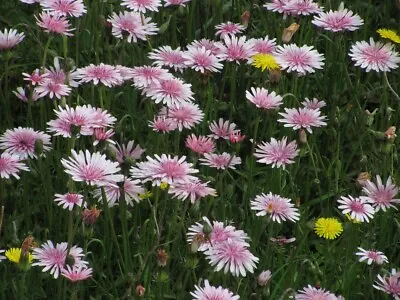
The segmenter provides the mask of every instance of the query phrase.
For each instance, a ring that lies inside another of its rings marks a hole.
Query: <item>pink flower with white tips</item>
[[[240,37],[232,36],[224,36],[224,48],[222,48],[222,53],[218,56],[223,60],[235,62],[238,64],[244,60],[249,60],[255,53],[252,43],[247,41],[245,36]]]
[[[209,300],[213,299],[218,300],[239,300],[240,297],[238,295],[234,295],[232,292],[227,289],[222,288],[222,286],[216,287],[210,285],[208,280],[204,280],[204,287],[202,287],[195,285],[195,291],[189,293],[193,296],[192,300]]]
[[[189,129],[193,128],[197,124],[198,124],[203,120],[204,114],[201,110],[198,105],[189,102],[178,105],[173,105],[168,108],[168,111],[165,107],[160,110],[160,116],[164,116],[173,121],[176,125],[179,131],[183,131],[183,128]]]
[[[116,158],[119,163],[124,163],[125,159],[129,159],[136,160],[140,159],[142,155],[146,150],[141,148],[139,144],[134,147],[134,142],[133,140],[128,142],[128,144],[123,144],[121,145],[117,144],[116,146],[112,145],[108,145],[110,149],[115,152]]]
[[[162,5],[160,0],[122,0],[121,5],[126,7],[134,11],[145,13],[148,11],[151,11],[158,12],[158,8]]]
[[[252,44],[252,47],[255,52],[255,54],[271,54],[275,51],[276,47],[276,38],[271,39],[267,36],[264,38],[259,38],[257,39],[253,38],[248,40],[248,43]]]
[[[168,191],[169,194],[172,194],[172,198],[176,198],[183,201],[190,197],[191,204],[193,204],[200,199],[207,196],[211,196],[215,197],[217,195],[216,190],[207,186],[208,182],[204,183],[199,180],[194,180],[188,182],[180,183],[176,183],[171,185]]]
[[[207,136],[217,139],[222,138],[228,140],[230,136],[230,134],[234,132],[236,129],[236,124],[234,123],[230,123],[230,121],[225,121],[221,117],[218,121],[214,121],[210,124],[209,129],[213,133]]]
[[[153,65],[156,65],[160,67],[166,66],[167,67],[172,68],[176,71],[182,71],[188,67],[185,63],[186,60],[183,55],[185,53],[178,48],[174,50],[169,46],[163,46],[156,49],[149,53],[149,59],[154,60]]]
[[[50,80],[44,80],[44,82],[38,85],[35,89],[36,93],[37,92],[39,97],[43,97],[47,95],[48,95],[51,99],[55,97],[59,99],[61,99],[61,97],[64,97],[69,95],[71,91],[71,88],[64,84],[54,82]]]
[[[164,0],[164,5],[165,7],[170,6],[181,6],[185,7],[186,3],[192,0]]]
[[[139,67],[134,67],[132,70],[132,77],[133,85],[137,88],[142,89],[154,84],[158,84],[162,81],[172,79],[173,75],[166,70],[159,67],[147,66],[141,66]]]
[[[3,33],[0,30],[0,50],[10,49],[22,42],[25,37],[24,33],[18,33],[17,30],[13,29],[4,29]]]
[[[359,252],[354,253],[358,256],[360,256],[359,261],[360,262],[366,261],[368,265],[371,265],[373,262],[378,265],[381,265],[385,263],[388,263],[388,259],[384,254],[383,252],[375,250],[366,250],[358,246]]]
[[[229,168],[232,169],[236,169],[235,165],[240,165],[241,163],[241,158],[234,155],[232,155],[226,152],[221,153],[223,154],[207,153],[204,154],[204,158],[200,158],[201,164],[201,165],[205,165],[213,168],[220,169],[224,170]]]
[[[32,73],[33,74],[23,73],[22,74],[24,77],[24,81],[29,81],[31,85],[35,86],[35,85],[44,83],[45,79],[50,75],[46,72],[42,74],[40,70],[39,69],[35,69]]]
[[[390,274],[388,276],[384,276],[378,275],[378,279],[373,286],[374,288],[382,291],[385,293],[390,295],[396,300],[400,297],[400,272],[399,272],[394,269],[392,269]]]
[[[277,95],[274,91],[270,92],[267,89],[263,88],[257,88],[251,87],[250,91],[246,90],[246,99],[250,101],[252,103],[258,108],[269,110],[270,109],[277,109],[283,102],[283,98],[279,95]]]
[[[385,184],[384,185],[381,178],[378,174],[376,177],[376,184],[369,180],[365,184],[362,191],[366,196],[360,196],[373,206],[376,212],[381,209],[385,212],[387,208],[393,207],[397,210],[394,204],[400,204],[400,199],[395,198],[399,192],[399,188],[395,186],[392,182],[392,178],[389,176]]]
[[[58,203],[58,205],[63,207],[64,209],[68,208],[69,211],[72,211],[75,205],[81,207],[83,202],[83,197],[81,194],[73,193],[68,193],[64,194],[55,194],[55,198],[56,197],[54,201]]]
[[[339,205],[338,207],[342,212],[344,214],[350,214],[351,219],[355,219],[356,221],[369,223],[369,220],[373,218],[375,211],[371,205],[367,203],[365,199],[357,197],[355,198],[349,195],[348,197],[342,196],[338,201]]]
[[[60,16],[66,16],[79,17],[86,13],[87,11],[85,6],[84,5],[83,0],[41,0],[40,3],[44,11],[48,11],[49,12],[53,15]]]
[[[319,5],[311,0],[290,0],[287,4],[285,9],[288,10],[291,15],[296,16],[303,15],[305,16],[313,14],[318,14],[322,12],[323,7],[319,7]]]
[[[229,20],[227,23],[222,23],[215,26],[215,29],[217,29],[216,36],[220,36],[221,39],[223,39],[228,35],[235,35],[239,33],[242,33],[246,28],[246,27],[240,24],[230,22]]]
[[[0,156],[0,178],[3,178],[8,179],[12,176],[17,179],[21,179],[20,178],[18,174],[21,170],[28,171],[29,171],[29,168],[24,164],[26,163],[22,162],[18,156],[12,155],[6,152],[3,152]]]
[[[295,300],[338,300],[338,298],[332,293],[322,288],[317,288],[310,286],[312,285],[307,285],[309,286],[303,288],[303,290],[298,291],[295,296]]]
[[[40,13],[39,18],[35,17],[37,21],[37,25],[42,28],[43,28],[45,32],[50,33],[54,33],[67,36],[71,36],[74,34],[70,33],[73,29],[70,28],[70,24],[68,20],[65,16],[61,16],[53,15],[49,13]]]
[[[116,67],[109,65],[101,63],[100,65],[95,65],[91,64],[88,66],[81,68],[77,69],[78,77],[82,83],[87,83],[93,81],[93,84],[96,85],[100,82],[108,87],[112,87],[116,85],[120,85],[123,81],[123,79],[119,71]]]
[[[325,121],[327,116],[321,116],[321,112],[319,109],[297,108],[299,109],[293,108],[285,108],[285,113],[279,113],[283,118],[278,120],[278,122],[284,123],[284,127],[291,127],[295,130],[302,129],[302,128],[306,130],[310,133],[312,133],[312,127],[319,127],[328,125]]]
[[[200,71],[202,74],[206,71],[213,72],[219,72],[224,66],[220,63],[221,59],[220,58],[212,54],[210,50],[206,50],[204,47],[200,48],[194,47],[188,47],[188,50],[182,55],[186,59],[185,64],[190,67],[196,71]]]
[[[274,139],[276,138],[271,138],[271,142],[263,142],[257,146],[254,156],[259,159],[256,161],[260,163],[270,164],[273,168],[278,167],[276,168],[282,167],[284,170],[286,165],[294,163],[293,159],[298,156],[299,152],[296,142],[294,141],[287,143],[287,137],[284,137],[281,141]]]
[[[202,39],[200,40],[195,40],[187,46],[188,50],[190,48],[203,48],[203,47],[207,50],[213,55],[218,56],[222,53],[222,48],[223,50],[224,46],[221,42],[214,41],[207,39]]]
[[[62,268],[61,275],[66,278],[72,282],[75,282],[85,280],[91,277],[92,277],[92,268],[84,267],[80,266],[76,267],[77,266],[70,267],[68,264],[63,270]]]
[[[211,138],[203,136],[197,136],[193,134],[186,138],[186,142],[185,143],[186,147],[199,154],[202,155],[206,153],[210,153],[214,151],[215,149],[215,143]]]
[[[312,22],[315,25],[329,31],[336,32],[348,30],[349,31],[354,31],[358,29],[364,23],[358,14],[353,14],[353,11],[342,8],[337,11],[322,12],[317,16],[315,16]]]

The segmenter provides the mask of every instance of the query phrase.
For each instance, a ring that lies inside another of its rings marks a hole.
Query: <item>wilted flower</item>
[[[283,30],[282,37],[282,42],[285,43],[289,43],[291,40],[293,36],[297,31],[299,29],[300,25],[296,23],[292,23],[291,25]]]

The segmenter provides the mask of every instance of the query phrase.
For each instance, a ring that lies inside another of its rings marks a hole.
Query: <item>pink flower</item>
[[[220,36],[221,40],[222,39],[226,38],[224,37],[230,35],[235,35],[239,33],[242,33],[246,28],[246,27],[240,24],[230,22],[229,20],[227,23],[222,23],[215,26],[215,29],[217,29],[216,36]]]
[[[190,174],[198,173],[197,169],[192,168],[193,164],[186,162],[186,156],[178,157],[179,156],[171,157],[171,155],[162,154],[160,157],[156,154],[154,159],[147,155],[147,161],[137,163],[136,167],[132,167],[130,170],[132,177],[136,179],[141,179],[143,183],[150,181],[155,185],[159,186],[161,182],[165,182],[169,184],[178,183],[182,183],[195,180],[197,178]]]
[[[158,31],[156,24],[151,22],[151,18],[142,17],[140,13],[136,12],[129,12],[125,11],[118,14],[114,12],[111,17],[106,20],[112,24],[112,33],[115,37],[120,38],[126,37],[128,43],[133,42],[135,43],[139,40],[137,39],[147,41],[147,35],[156,35]]]
[[[326,116],[321,116],[321,112],[319,109],[297,108],[299,109],[293,108],[289,109],[285,107],[285,113],[278,113],[284,118],[277,121],[283,123],[284,123],[284,127],[291,127],[296,130],[303,128],[312,134],[312,127],[319,127],[327,125],[326,121]]]
[[[12,155],[6,152],[3,152],[0,157],[0,178],[2,178],[9,179],[11,175],[12,176],[17,179],[20,179],[19,174],[18,176],[19,171],[23,170],[25,171],[29,171],[29,168],[21,161],[20,160],[18,156]]]
[[[232,275],[237,276],[246,276],[246,271],[253,273],[256,267],[256,263],[260,260],[252,254],[243,244],[228,239],[227,241],[221,242],[214,245],[204,252],[206,256],[206,258],[212,266],[215,266],[215,271],[219,271],[223,269],[224,273],[230,271]]]
[[[307,285],[309,286],[302,288],[304,289],[297,292],[300,292],[295,295],[295,300],[337,300],[337,297],[329,291],[325,291],[325,289],[312,287],[311,285]]]
[[[81,182],[83,181],[90,185],[99,186],[116,185],[117,182],[123,181],[123,175],[115,174],[121,170],[117,162],[112,162],[106,159],[106,156],[96,152],[92,154],[87,150],[85,152],[81,151],[77,153],[73,150],[71,150],[72,157],[68,159],[61,159],[61,162],[67,174],[71,175],[73,180],[77,182]]]
[[[81,194],[73,193],[67,193],[65,194],[55,194],[55,202],[58,202],[59,207],[60,206],[62,205],[63,209],[69,208],[69,211],[72,211],[75,205],[81,207],[83,202],[83,197]]]
[[[164,5],[165,7],[170,6],[172,5],[177,6],[177,5],[185,7],[185,3],[189,2],[190,1],[192,0],[163,0],[165,1]]]
[[[199,40],[195,40],[187,46],[188,50],[190,48],[203,48],[203,47],[208,51],[210,51],[211,55],[219,56],[222,52],[221,48],[222,50],[224,47],[224,45],[220,42],[213,41],[208,39],[203,39]]]
[[[359,197],[354,198],[349,195],[348,197],[342,196],[338,201],[339,205],[338,207],[342,212],[344,214],[350,214],[351,219],[355,219],[356,221],[369,223],[369,219],[372,219],[375,212],[372,206],[368,204],[366,200],[362,198],[357,198]]]
[[[393,268],[389,276],[384,276],[378,275],[378,279],[373,286],[376,289],[383,291],[383,292],[392,296],[397,300],[400,295],[400,272],[398,272],[394,269]]]
[[[246,135],[242,134],[240,130],[236,130],[231,133],[230,133],[229,137],[229,141],[232,143],[239,143],[243,141],[246,137]]]
[[[208,136],[217,139],[221,138],[225,139],[229,139],[230,134],[235,131],[236,125],[235,123],[230,123],[230,121],[224,121],[221,117],[218,121],[214,121],[210,124],[209,128],[212,133]]]
[[[257,281],[259,286],[263,286],[267,285],[267,284],[270,280],[272,276],[272,274],[270,270],[266,270],[266,271],[261,272],[257,278]]]
[[[121,6],[126,6],[126,7],[134,11],[145,13],[148,11],[153,11],[158,12],[158,7],[162,6],[161,5],[161,1],[159,0],[122,0]]]
[[[204,114],[201,110],[198,105],[188,102],[178,105],[173,105],[168,108],[168,111],[165,107],[160,111],[160,116],[164,116],[168,118],[173,121],[176,125],[179,131],[183,131],[183,128],[189,129],[193,128],[197,124],[198,124],[203,120]]]
[[[182,55],[186,60],[184,63],[196,71],[200,71],[201,73],[205,73],[206,71],[213,72],[219,72],[224,66],[220,63],[221,59],[218,57],[212,54],[210,50],[206,50],[203,46],[202,48],[196,47],[188,47],[188,50]]]
[[[300,47],[294,44],[289,44],[291,45],[278,46],[274,54],[277,62],[283,70],[287,70],[289,72],[295,71],[301,75],[306,75],[306,73],[314,73],[316,69],[322,69],[324,64],[323,60],[325,59],[323,55],[319,53],[315,50],[313,50],[313,46],[309,46],[305,45]]]
[[[149,53],[149,59],[154,60],[153,64],[162,67],[164,66],[172,68],[176,71],[184,71],[182,70],[188,67],[184,64],[186,60],[183,55],[183,50],[182,52],[178,46],[178,48],[174,50],[169,46],[163,46],[157,49],[156,49]]]
[[[383,254],[385,253],[375,250],[366,250],[360,247],[357,248],[361,251],[354,253],[358,256],[360,256],[359,262],[366,261],[368,265],[371,265],[373,261],[375,263],[378,265],[381,265],[385,263],[388,263],[388,258]]]
[[[161,82],[161,81],[168,80],[173,78],[172,74],[170,73],[166,70],[159,67],[145,66],[141,66],[139,67],[135,67],[132,69],[132,73],[133,85],[137,88],[142,89],[147,87],[153,84],[157,84]]]
[[[262,142],[262,144],[258,145],[254,154],[255,157],[258,158],[257,162],[267,164],[271,164],[273,168],[277,167],[278,168],[282,166],[284,170],[286,165],[294,163],[293,159],[299,154],[299,150],[297,149],[297,145],[295,141],[287,143],[287,137],[285,137],[280,141],[276,140],[275,138],[271,138],[271,142]]]
[[[166,117],[167,116],[158,116],[154,117],[153,121],[149,121],[149,126],[153,128],[154,131],[159,132],[165,133],[168,132],[175,130],[177,127],[177,123],[171,119]]]
[[[203,136],[195,137],[197,136],[193,134],[189,136],[188,136],[185,143],[186,147],[199,154],[202,155],[205,153],[210,153],[214,151],[215,149],[215,144],[213,140],[207,137]]]
[[[204,154],[204,158],[200,158],[201,164],[201,165],[205,165],[213,168],[220,169],[224,170],[229,168],[232,169],[236,169],[234,165],[240,165],[241,163],[241,158],[234,155],[230,155],[229,153],[225,152],[221,154],[207,153]]]
[[[270,39],[269,39],[268,35],[264,38],[259,38],[257,39],[253,38],[248,40],[248,43],[252,44],[252,47],[256,55],[257,54],[271,54],[275,51],[276,47],[276,38]]]
[[[52,99],[54,96],[59,99],[61,99],[61,97],[64,97],[69,95],[71,91],[71,88],[64,84],[58,83],[56,83],[50,80],[44,80],[44,82],[38,85],[35,89],[39,97],[43,97],[47,95]]]
[[[190,197],[191,204],[194,204],[198,200],[207,196],[213,196],[213,197],[217,196],[216,190],[207,186],[208,182],[204,183],[199,180],[195,180],[187,182],[172,184],[168,192],[170,194],[172,194],[172,197],[183,201]]]
[[[364,23],[360,16],[356,14],[353,15],[353,11],[342,8],[337,11],[322,12],[317,16],[315,16],[312,22],[313,24],[326,30],[335,32],[342,31],[346,30],[353,31],[357,30]]]
[[[18,33],[17,30],[13,29],[9,29],[5,28],[3,32],[1,30],[0,33],[0,50],[9,49],[10,49],[22,42],[25,37],[24,33]]]
[[[60,84],[64,84],[68,85],[72,87],[78,87],[80,83],[76,82],[78,74],[74,68],[67,73],[61,68],[58,57],[54,57],[54,67],[49,67],[49,69],[45,68],[45,73],[41,76],[45,77],[43,81],[43,82],[46,80],[50,80],[55,83]]]
[[[24,77],[24,81],[29,81],[31,85],[35,86],[35,85],[44,83],[45,79],[50,75],[44,71],[43,75],[39,69],[35,69],[32,73],[33,74],[23,73],[22,74]]]
[[[326,106],[326,105],[325,101],[321,100],[320,102],[317,98],[313,98],[313,100],[310,100],[307,98],[304,99],[306,100],[300,103],[304,106],[302,107],[313,110],[316,110]]]
[[[251,92],[247,90],[246,93],[246,99],[250,101],[251,103],[255,104],[257,108],[266,109],[277,109],[283,102],[282,103],[283,98],[279,95],[277,95],[273,90],[270,94],[267,89],[263,88],[256,88],[252,87]]]
[[[36,144],[39,143],[42,147],[42,152],[49,151],[51,148],[50,136],[40,131],[36,131],[31,128],[25,128],[19,127],[11,130],[9,128],[0,138],[0,149],[3,149],[10,154],[18,156],[20,159],[33,158],[37,158],[39,154],[35,153]],[[40,154],[44,156],[44,153]]]
[[[26,103],[30,101],[30,97],[33,102],[34,102],[38,100],[40,98],[37,92],[34,89],[32,94],[31,96],[29,91],[28,90],[29,94],[27,97],[25,90],[23,89],[25,88],[19,87],[15,90],[17,91],[13,91],[13,93],[17,98]]]
[[[222,60],[233,61],[239,64],[241,60],[249,60],[255,53],[254,48],[253,50],[252,44],[247,41],[245,36],[239,37],[226,35],[224,38],[225,47],[222,49],[222,53],[219,56]]]
[[[184,83],[183,81],[177,78],[173,78],[169,79],[163,80],[158,83],[151,84],[144,90],[146,95],[154,100],[156,104],[161,102],[169,107],[174,106],[178,107],[183,104],[194,100],[193,95],[191,88],[191,84]]]
[[[100,82],[108,87],[112,87],[116,85],[120,85],[123,81],[123,79],[120,74],[119,70],[115,66],[107,65],[102,63],[99,65],[95,65],[91,64],[88,66],[81,68],[77,69],[78,74],[78,78],[79,78],[81,82],[86,83],[92,81],[95,86]]]
[[[104,186],[104,191],[106,196],[106,200],[109,207],[113,207],[120,201],[121,197],[121,192],[123,192],[125,201],[128,205],[133,206],[133,201],[139,203],[140,199],[139,194],[143,194],[145,191],[143,187],[139,185],[141,181],[139,180],[133,180],[129,178],[125,178],[123,181],[123,188],[119,188],[122,185],[118,186],[112,184]],[[96,189],[94,192],[94,196],[102,203],[102,193],[101,189]]]
[[[288,9],[288,4],[293,0],[271,0],[271,2],[264,5],[262,6],[266,8],[266,9],[274,12],[283,13],[285,16],[290,14],[291,12],[289,8]]]
[[[79,17],[86,13],[86,9],[82,0],[41,0],[40,3],[44,10],[49,12],[50,14],[60,16],[66,16]]]
[[[39,266],[44,267],[42,271],[44,272],[49,271],[52,276],[57,279],[60,273],[66,266],[66,262],[68,250],[68,243],[64,242],[55,244],[57,245],[55,247],[53,243],[49,240],[39,248],[33,248],[33,257],[36,261],[31,266]],[[81,259],[84,256],[82,247],[73,246],[69,251],[69,255],[72,259],[73,267],[84,267],[89,263]]]
[[[93,132],[94,139],[93,146],[97,146],[101,141],[105,141],[112,144],[116,144],[115,143],[111,138],[115,133],[113,129],[110,129],[108,130],[104,128],[94,128],[94,134]]]
[[[317,14],[322,12],[322,7],[319,7],[319,5],[311,0],[290,0],[287,4],[285,9],[287,10],[294,16],[304,15]]]
[[[126,159],[136,160],[140,159],[142,155],[146,150],[141,148],[140,145],[136,145],[136,147],[134,147],[134,142],[133,140],[128,142],[128,144],[123,144],[121,145],[117,144],[117,146],[111,145],[109,145],[110,149],[115,152],[117,161],[121,164],[125,162]]]
[[[381,208],[384,212],[388,208],[393,207],[397,209],[393,204],[400,204],[400,199],[395,199],[396,195],[398,194],[399,190],[392,182],[390,175],[388,178],[385,185],[382,182],[381,178],[378,174],[376,177],[376,185],[368,179],[361,191],[367,196],[360,196],[365,200],[371,204],[374,208],[377,213]]]
[[[64,277],[68,279],[72,282],[75,282],[85,280],[91,277],[92,277],[92,268],[85,267],[79,266],[78,267],[74,266],[72,268],[68,265],[67,264],[66,268],[62,269],[61,274]]]
[[[69,33],[74,29],[70,29],[70,24],[68,20],[65,16],[52,15],[51,13],[40,13],[39,18],[35,17],[37,21],[37,25],[44,29],[45,32],[50,33],[54,33],[67,36],[72,36],[73,34]]]
[[[298,221],[300,215],[297,208],[295,208],[290,199],[279,196],[270,192],[266,196],[263,192],[261,195],[257,195],[255,199],[250,202],[252,210],[259,211],[255,214],[258,216],[264,216],[269,214],[272,221],[280,223],[288,220],[294,222]]]
[[[195,300],[238,300],[240,297],[237,295],[235,295],[227,289],[222,288],[222,286],[216,287],[210,285],[208,280],[203,281],[205,285],[206,286],[202,287],[195,285],[195,291],[190,293],[194,298],[192,299]]]
[[[351,47],[349,55],[351,59],[355,62],[355,66],[359,66],[367,72],[371,70],[378,72],[383,71],[388,72],[392,69],[398,68],[398,64],[400,61],[399,53],[393,50],[393,44],[384,44],[380,42],[374,42],[373,38],[370,38],[370,42],[368,43],[365,41],[357,42]]]

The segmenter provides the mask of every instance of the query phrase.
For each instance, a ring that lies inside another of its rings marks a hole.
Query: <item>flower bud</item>
[[[140,297],[142,297],[143,296],[145,292],[145,288],[141,285],[139,284],[136,288],[136,295]]]
[[[101,211],[96,208],[96,206],[94,206],[90,209],[85,208],[82,212],[82,214],[83,222],[87,225],[93,225],[97,220],[100,215]]]
[[[269,270],[267,270],[260,273],[257,279],[259,287],[260,286],[266,286],[269,281],[272,275],[271,271]]]
[[[291,25],[283,30],[282,38],[282,42],[285,43],[289,43],[291,40],[293,36],[296,32],[299,29],[300,25],[296,23],[292,23]]]

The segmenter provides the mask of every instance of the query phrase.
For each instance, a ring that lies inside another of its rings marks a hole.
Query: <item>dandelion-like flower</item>
[[[224,36],[224,44],[225,44],[221,50],[223,52],[218,56],[223,60],[235,62],[238,64],[243,60],[249,60],[255,53],[251,43],[247,42],[245,36],[240,37],[232,36]]]
[[[9,179],[11,175],[12,176],[17,179],[20,179],[19,175],[18,175],[21,170],[28,171],[29,171],[29,168],[22,162],[18,156],[9,154],[10,153],[4,152],[3,152],[0,157],[0,178],[2,178]]]
[[[318,6],[319,5],[311,0],[289,0],[291,1],[287,2],[285,10],[287,10],[291,15],[296,16],[303,15],[307,16],[308,15],[321,13],[323,8]]]
[[[295,300],[337,300],[338,298],[332,293],[322,288],[317,288],[311,286],[311,285],[307,285],[309,286],[303,288],[303,290],[299,290],[296,294],[295,296]]]
[[[374,288],[382,291],[387,294],[391,295],[394,299],[398,299],[400,295],[400,272],[399,272],[394,269],[392,269],[390,274],[389,275],[389,276],[384,275],[386,276],[377,275],[378,279],[373,286]]]
[[[324,56],[315,50],[313,50],[313,46],[309,46],[305,45],[300,47],[294,44],[289,44],[291,45],[278,46],[274,52],[274,56],[276,60],[283,70],[287,70],[287,72],[296,72],[301,75],[305,75],[308,73],[314,73],[316,69],[321,69],[324,65]]]
[[[128,142],[128,144],[123,144],[121,145],[117,144],[116,146],[112,145],[109,145],[109,148],[115,153],[116,157],[117,160],[120,164],[125,162],[126,159],[136,160],[140,159],[142,155],[146,150],[147,149],[142,149],[140,145],[138,143],[134,148],[134,142],[133,140]]]
[[[70,24],[67,18],[68,17],[57,15],[53,15],[50,13],[45,13],[47,12],[39,14],[39,18],[35,17],[37,21],[37,25],[42,28],[43,28],[45,32],[50,33],[54,33],[67,36],[71,36],[74,34],[70,33],[73,29],[70,28]]]
[[[397,34],[394,30],[386,29],[378,29],[377,32],[381,37],[389,40],[395,43],[400,44],[400,38],[399,34]]]
[[[227,23],[222,23],[215,26],[215,30],[216,28],[217,30],[215,34],[216,36],[220,36],[221,39],[223,39],[228,35],[235,35],[239,33],[242,33],[246,28],[246,27],[240,24],[230,22],[229,20]]]
[[[48,95],[51,99],[55,97],[59,99],[61,99],[61,97],[64,97],[69,95],[71,91],[71,89],[68,85],[60,83],[57,83],[51,80],[44,80],[44,82],[39,84],[35,89],[35,90],[40,98],[45,96]]]
[[[210,153],[214,151],[215,149],[215,143],[211,138],[203,136],[197,136],[193,134],[186,138],[186,142],[185,143],[186,147],[199,154],[202,155],[206,153]]]
[[[339,205],[338,208],[342,211],[343,215],[349,213],[351,218],[361,222],[369,222],[369,219],[372,219],[375,212],[373,208],[365,199],[358,197],[354,198],[350,195],[346,197],[342,196],[338,201]]]
[[[198,124],[203,120],[204,114],[197,104],[192,103],[188,102],[187,103],[183,103],[179,105],[173,105],[168,108],[168,111],[165,107],[160,111],[160,116],[164,116],[173,121],[176,125],[179,131],[183,131],[183,128],[189,129],[193,128],[197,124]]]
[[[81,68],[77,69],[78,77],[82,83],[87,83],[92,81],[95,86],[100,82],[106,86],[111,87],[119,85],[124,81],[119,71],[116,67],[102,63],[99,65],[95,65],[91,64],[88,66]]]
[[[255,214],[258,216],[264,216],[269,214],[272,221],[280,223],[288,220],[294,222],[298,221],[300,215],[297,208],[296,209],[290,199],[282,197],[278,195],[272,194],[271,192],[267,194],[262,193],[261,195],[257,195],[255,199],[250,202],[252,210],[259,211]]]
[[[222,50],[224,47],[222,43],[218,41],[215,41],[207,39],[202,39],[200,40],[195,40],[187,46],[188,50],[190,48],[203,48],[203,46],[206,50],[210,51],[211,54],[219,57],[219,56],[222,52]]]
[[[67,210],[72,211],[75,205],[81,207],[83,202],[83,197],[81,194],[75,193],[67,193],[65,194],[55,194],[55,199],[54,201],[58,203],[58,205],[63,207],[65,209],[69,209]]]
[[[204,287],[202,287],[195,285],[195,291],[190,293],[193,297],[192,300],[213,300],[211,299],[220,300],[236,300],[240,299],[240,296],[236,295],[235,296],[232,292],[227,289],[224,289],[221,285],[217,288],[213,286],[210,285],[208,280],[204,280]]]
[[[18,33],[17,30],[13,29],[4,29],[4,32],[0,31],[0,50],[10,49],[22,42],[25,37],[24,33]]]
[[[272,1],[262,6],[269,10],[274,12],[283,13],[285,17],[286,16],[290,14],[291,12],[289,8],[288,7],[289,2],[293,1],[291,0],[270,0]]]
[[[11,248],[4,252],[7,259],[14,263],[19,264],[20,262],[22,253],[22,249],[20,248]],[[29,265],[31,263],[33,259],[33,255],[32,254],[28,252],[28,261]]]
[[[121,170],[118,163],[107,160],[105,155],[96,152],[92,154],[87,150],[84,153],[81,149],[77,154],[75,150],[71,150],[72,157],[68,159],[61,159],[61,162],[64,167],[67,174],[71,175],[73,180],[77,182],[85,182],[91,185],[98,186],[113,185],[115,186],[117,182],[123,181],[123,175],[117,173]]]
[[[61,270],[61,275],[66,278],[70,280],[71,282],[75,282],[85,280],[91,277],[92,277],[92,268],[89,268],[85,266],[76,266],[70,267],[68,264],[65,268]]]
[[[262,144],[258,145],[254,154],[255,157],[258,158],[257,162],[261,163],[270,164],[273,168],[278,167],[276,168],[282,167],[284,170],[286,165],[294,163],[294,157],[298,156],[299,150],[297,149],[297,145],[295,141],[287,143],[287,137],[284,137],[281,141],[277,140],[272,137],[270,142],[262,142]]]
[[[185,63],[186,60],[183,55],[184,53],[179,47],[175,50],[168,46],[162,46],[161,48],[155,49],[149,53],[149,59],[154,60],[153,64],[161,67],[165,66],[171,68],[172,68],[176,71],[182,71],[188,67]]]
[[[280,69],[280,67],[276,60],[272,54],[266,54],[258,53],[251,57],[252,61],[252,65],[257,68],[260,68],[263,72],[266,68],[268,71],[273,70]]]
[[[49,12],[50,14],[60,16],[66,16],[79,17],[86,13],[87,11],[85,6],[84,5],[83,0],[40,0],[40,4],[44,10]]]
[[[257,39],[253,38],[248,40],[256,54],[271,54],[275,51],[276,47],[276,38],[271,39],[267,36],[264,38],[259,38]]]
[[[385,212],[387,208],[393,207],[397,209],[393,204],[400,204],[400,199],[395,198],[399,191],[399,188],[395,186],[392,182],[392,178],[389,176],[385,184],[383,184],[381,178],[378,174],[376,177],[376,184],[369,180],[367,180],[363,187],[362,192],[367,196],[360,196],[364,199],[371,204],[374,208],[376,212],[381,209]]]
[[[315,16],[312,22],[313,24],[326,30],[336,32],[348,30],[349,31],[353,31],[358,30],[360,26],[364,24],[363,20],[361,19],[359,15],[355,14],[350,10],[343,8],[336,11],[322,12],[317,16]]]
[[[200,71],[201,73],[205,73],[206,71],[213,72],[219,72],[224,66],[220,63],[221,59],[217,56],[211,53],[212,52],[204,47],[191,47],[189,46],[187,51],[182,55],[186,60],[184,63],[189,67],[196,71]]]
[[[318,218],[316,222],[315,221],[314,229],[316,233],[319,237],[323,237],[323,238],[332,240],[336,238],[342,233],[343,229],[342,224],[335,218]]]
[[[184,201],[189,197],[192,204],[194,204],[198,200],[207,196],[211,196],[215,197],[217,195],[216,190],[207,186],[208,182],[204,183],[199,180],[194,180],[189,182],[177,183],[173,184],[168,191],[169,194],[172,194],[172,197]]]
[[[148,11],[151,11],[158,12],[158,8],[162,5],[160,0],[122,0],[121,5],[126,7],[134,11],[145,13]]]
[[[185,7],[187,2],[192,1],[190,0],[164,0],[164,5],[165,7],[170,6],[180,6]]]
[[[321,109],[321,108],[326,106],[326,102],[322,100],[320,101],[316,98],[314,98],[311,100],[307,98],[305,98],[305,101],[301,102],[304,108],[315,110],[317,109]]]
[[[246,90],[246,99],[250,101],[252,103],[258,108],[269,110],[276,109],[283,103],[283,98],[279,95],[277,95],[274,91],[270,92],[267,89],[263,88],[258,88],[251,87],[250,91]]]
[[[154,117],[153,121],[149,121],[149,125],[153,130],[153,131],[165,133],[175,130],[177,127],[177,123],[171,119],[166,117],[167,116],[158,116]]]
[[[226,121],[222,118],[219,118],[218,123],[217,121],[213,121],[209,126],[210,131],[213,133],[208,136],[218,140],[220,138],[228,140],[229,139],[231,134],[235,131],[236,127],[236,123],[230,123],[230,121]]]
[[[351,59],[355,62],[355,66],[359,66],[367,72],[373,70],[377,72],[383,71],[388,72],[392,69],[398,68],[400,61],[399,53],[393,50],[393,44],[384,44],[380,42],[375,42],[371,37],[369,43],[365,41],[357,42],[351,47],[349,55]]]
[[[132,177],[136,179],[141,179],[143,183],[150,181],[155,185],[159,186],[163,181],[169,184],[178,183],[182,183],[190,181],[196,180],[196,177],[192,176],[191,174],[199,173],[197,169],[192,168],[193,164],[186,162],[186,157],[184,156],[180,157],[163,154],[160,156],[156,154],[154,158],[147,156],[147,161],[137,163],[136,167],[132,167],[130,170]]]
[[[132,75],[133,85],[138,88],[141,89],[145,88],[153,84],[158,84],[162,81],[172,79],[173,75],[166,70],[159,67],[145,66],[136,67],[132,68],[131,73]]]
[[[375,250],[366,250],[358,246],[359,252],[354,253],[358,256],[360,256],[359,260],[360,262],[365,261],[366,261],[368,265],[371,265],[373,262],[378,265],[381,265],[385,263],[388,263],[388,259],[384,254],[383,252]]]
[[[221,153],[223,154],[207,153],[204,154],[204,158],[200,158],[201,164],[201,165],[205,165],[213,168],[220,169],[224,170],[229,168],[232,169],[236,169],[235,165],[240,165],[241,163],[241,158],[234,155],[232,155],[226,152]]]
[[[285,108],[285,113],[279,113],[284,119],[278,119],[278,122],[284,123],[284,127],[291,127],[296,130],[303,128],[312,134],[312,127],[319,127],[328,125],[325,121],[327,116],[321,116],[321,111],[318,109],[310,109],[305,107],[303,108]]]

